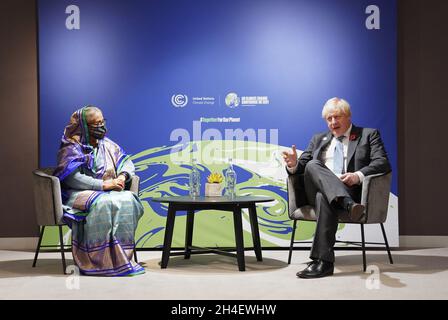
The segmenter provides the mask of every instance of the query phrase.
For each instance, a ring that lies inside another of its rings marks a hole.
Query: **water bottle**
[[[226,185],[226,194],[230,197],[234,198],[236,194],[235,190],[236,182],[236,177],[237,179],[236,173],[233,168],[233,166],[232,159],[229,159],[229,165],[225,175]]]
[[[200,194],[200,175],[199,170],[197,167],[197,160],[193,157],[192,162],[191,171],[189,177],[189,193],[190,197],[198,197]]]

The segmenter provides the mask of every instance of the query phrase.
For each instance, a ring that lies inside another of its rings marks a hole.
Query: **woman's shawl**
[[[59,178],[61,182],[68,176],[79,168],[83,173],[90,172],[97,179],[106,180],[116,178],[117,174],[125,161],[129,158],[120,146],[106,137],[102,139],[98,140],[98,146],[96,150],[89,143],[89,133],[85,114],[85,107],[74,112],[71,117],[70,122],[66,127],[63,134],[57,157],[57,166],[53,174]],[[95,200],[104,191],[84,190],[70,190],[62,187],[63,202],[66,203],[71,196],[76,196],[72,206],[79,210],[88,211]]]

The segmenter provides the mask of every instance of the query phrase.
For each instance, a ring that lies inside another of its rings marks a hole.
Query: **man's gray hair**
[[[326,119],[328,114],[331,112],[339,110],[343,112],[346,115],[350,117],[351,115],[351,111],[349,103],[345,100],[341,98],[335,97],[330,99],[325,103],[325,104],[322,111],[322,116],[325,120]]]

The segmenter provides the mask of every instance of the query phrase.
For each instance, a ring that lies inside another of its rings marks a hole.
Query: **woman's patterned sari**
[[[72,230],[72,250],[74,259],[81,272],[86,275],[117,276],[134,275],[144,273],[144,269],[139,265],[131,261],[135,245],[134,236],[138,221],[143,214],[143,207],[137,195],[129,191],[108,191],[82,190],[65,185],[63,180],[78,170],[84,174],[97,179],[105,180],[115,178],[124,171],[132,175],[134,174],[134,167],[130,159],[118,145],[108,138],[98,139],[98,145],[95,149],[88,143],[89,137],[85,114],[85,107],[73,113],[69,124],[65,129],[58,154],[58,165],[54,173],[61,181],[64,210],[64,218]]]

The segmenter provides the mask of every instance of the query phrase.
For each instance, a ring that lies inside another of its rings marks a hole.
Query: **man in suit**
[[[283,157],[286,163],[286,168],[289,175],[303,175],[303,191],[306,195],[301,205],[309,204],[315,207],[317,218],[317,225],[310,256],[312,260],[305,269],[296,274],[301,278],[317,278],[332,275],[334,270],[334,252],[335,236],[338,224],[338,212],[345,209],[353,222],[359,221],[363,216],[365,207],[359,203],[361,196],[361,186],[365,176],[392,171],[382,140],[378,130],[374,129],[357,127],[352,124],[350,105],[344,99],[332,98],[327,101],[322,110],[322,116],[327,124],[329,131],[314,135],[308,147],[298,159],[295,145],[292,146],[292,152],[283,151]]]

